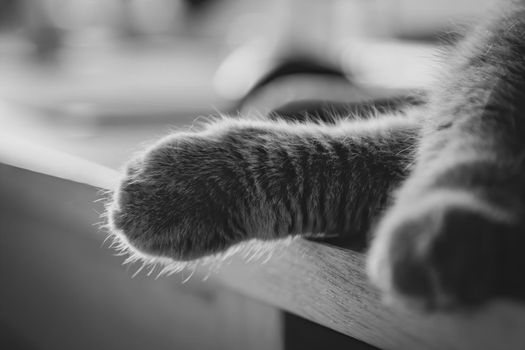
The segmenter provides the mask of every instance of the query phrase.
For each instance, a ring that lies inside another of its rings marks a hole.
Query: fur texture
[[[109,208],[110,228],[125,242],[146,256],[163,257],[170,260],[188,261],[221,252],[240,242],[252,239],[269,240],[296,235],[334,234],[363,237],[377,220],[368,266],[371,280],[390,296],[428,309],[479,304],[495,297],[525,298],[525,256],[521,253],[525,237],[525,1],[514,1],[507,9],[474,30],[449,59],[449,67],[424,104],[403,112],[357,119],[353,117],[336,119],[334,123],[297,122],[246,117],[217,119],[198,132],[177,133],[164,138],[131,162]]]
[[[254,238],[268,240],[293,235],[337,234],[342,235],[365,235],[372,220],[384,206],[391,191],[406,176],[408,160],[413,158],[413,145],[419,129],[416,123],[408,118],[393,116],[379,121],[375,119],[361,121],[341,120],[333,125],[293,123],[284,121],[224,118],[208,125],[203,131],[192,133],[178,133],[164,138],[131,163],[119,190],[112,211],[112,227],[123,232],[130,243],[141,251],[180,260],[191,260],[222,251],[242,241]]]

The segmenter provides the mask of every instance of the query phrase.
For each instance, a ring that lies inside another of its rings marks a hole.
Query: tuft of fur
[[[441,308],[476,305],[496,297],[525,298],[525,256],[520,252],[525,243],[525,26],[525,0],[510,2],[507,8],[475,29],[450,57],[447,70],[422,103],[403,112],[357,117],[336,118],[329,124],[309,116],[302,121],[248,117],[223,117],[207,122],[201,130],[174,133],[162,139],[129,162],[125,174],[108,207],[108,223],[121,248],[132,252],[130,259],[165,264],[167,271],[178,271],[208,257],[237,251],[240,242],[269,241],[289,237],[323,234],[362,237],[373,227],[374,239],[369,253],[368,270],[372,281],[390,298],[426,308]]]

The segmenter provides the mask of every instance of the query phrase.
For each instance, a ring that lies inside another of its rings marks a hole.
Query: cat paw
[[[118,188],[115,192],[108,209],[109,228],[122,241],[136,252],[150,256],[165,257],[180,261],[192,260],[224,250],[241,240],[244,234],[241,222],[242,209],[236,210],[242,197],[232,176],[223,176],[229,173],[232,162],[221,148],[218,141],[202,133],[183,133],[172,135],[162,140],[129,163]]]
[[[386,301],[397,302],[413,307],[426,310],[476,306],[495,296],[499,296],[505,286],[506,276],[513,275],[508,266],[509,242],[513,240],[514,219],[509,213],[487,202],[473,194],[454,191],[435,191],[435,193],[426,195],[424,199],[406,206],[398,206],[388,213],[379,225],[375,239],[370,250],[367,267],[371,280],[384,294]]]

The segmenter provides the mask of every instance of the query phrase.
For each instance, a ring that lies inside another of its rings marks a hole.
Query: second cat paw
[[[435,193],[427,194],[419,201],[403,207],[399,206],[387,215],[379,227],[369,255],[368,268],[372,282],[382,290],[387,298],[421,309],[442,309],[478,305],[493,297],[508,296],[507,289],[512,281],[512,275],[519,270],[519,266],[509,266],[513,254],[517,253],[516,247],[511,247],[512,243],[517,237],[515,218],[509,213],[478,198],[474,194],[451,191],[435,191]]]

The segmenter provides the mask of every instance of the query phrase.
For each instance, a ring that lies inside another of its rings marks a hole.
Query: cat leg
[[[525,255],[522,251],[525,244],[525,41],[525,4],[521,1],[517,5],[477,30],[458,50],[456,56],[451,58],[452,65],[422,114],[428,116],[424,123],[421,142],[414,170],[397,194],[395,203],[378,225],[375,238],[369,255],[368,268],[371,280],[384,291],[387,297],[427,308],[442,308],[477,305],[496,297],[525,299]]]
[[[385,204],[391,191],[405,176],[413,156],[413,146],[419,134],[419,125],[409,118],[392,116],[383,120],[342,121],[333,125],[227,118],[212,123],[199,132],[177,133],[164,138],[130,163],[109,207],[109,224],[115,234],[140,252],[150,255],[167,257],[176,260],[190,260],[224,251],[239,242],[251,239],[270,240],[292,235],[304,235],[322,233],[333,234],[364,235],[373,219]]]

